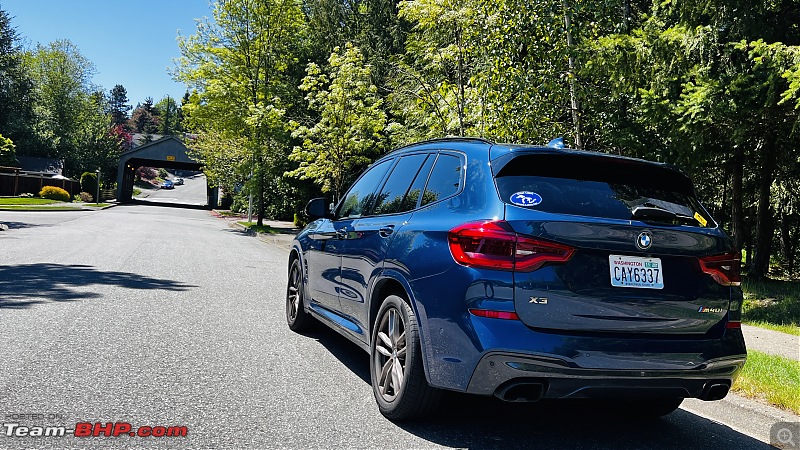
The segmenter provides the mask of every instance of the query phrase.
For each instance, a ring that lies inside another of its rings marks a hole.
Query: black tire
[[[414,312],[404,299],[396,295],[389,295],[383,302],[379,310],[373,329],[370,350],[370,373],[373,390],[380,412],[390,420],[399,421],[418,419],[428,416],[438,407],[441,397],[441,391],[430,386],[425,377],[420,344],[418,326]]]
[[[305,309],[304,300],[304,288],[302,278],[302,271],[299,259],[294,259],[290,267],[286,298],[286,315],[287,323],[290,329],[295,332],[299,332],[310,328],[314,319]]]

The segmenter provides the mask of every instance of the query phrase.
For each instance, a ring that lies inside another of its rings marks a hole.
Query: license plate
[[[610,277],[611,285],[615,287],[643,288],[648,289],[663,289],[663,267],[659,258],[647,258],[618,255],[609,255]]]

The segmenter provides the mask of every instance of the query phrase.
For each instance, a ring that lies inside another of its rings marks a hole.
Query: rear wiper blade
[[[677,213],[664,209],[656,207],[641,206],[637,206],[632,209],[632,219],[642,219],[665,220],[671,222],[676,220],[688,224],[697,224],[698,222],[695,218]]]

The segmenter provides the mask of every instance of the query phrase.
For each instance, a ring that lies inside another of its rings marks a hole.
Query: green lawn
[[[0,206],[11,205],[45,205],[57,203],[62,203],[56,200],[37,198],[11,197],[9,198],[0,198]]]
[[[733,386],[732,391],[751,398],[764,400],[773,405],[791,411],[795,414],[800,414],[800,362],[777,356],[770,355],[749,349],[747,362]]]
[[[35,206],[33,205],[0,205],[0,210],[30,211],[79,211],[83,208],[76,206],[71,206],[67,204],[62,205],[64,206],[54,205]]]
[[[742,284],[744,295],[743,311],[742,318],[745,323],[797,335],[800,335],[800,282],[794,281],[771,280],[767,279],[756,281],[744,278]]]

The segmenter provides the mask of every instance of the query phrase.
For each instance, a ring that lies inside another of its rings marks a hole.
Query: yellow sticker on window
[[[706,227],[708,222],[707,221],[704,217],[697,212],[696,211],[693,217],[700,223],[702,227]]]

